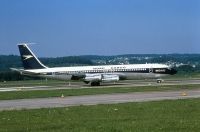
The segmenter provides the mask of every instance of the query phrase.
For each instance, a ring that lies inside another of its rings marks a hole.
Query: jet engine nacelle
[[[114,82],[119,81],[119,76],[118,75],[108,74],[86,74],[84,80],[86,82]]]
[[[119,81],[119,76],[118,75],[108,74],[103,74],[102,77],[102,82],[114,82]]]
[[[100,74],[86,74],[84,80],[86,82],[92,82],[97,81],[101,81],[102,77],[102,75]]]

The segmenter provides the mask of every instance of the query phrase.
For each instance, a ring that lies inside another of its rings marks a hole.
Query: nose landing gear
[[[162,79],[157,79],[157,83],[161,83],[165,81]]]

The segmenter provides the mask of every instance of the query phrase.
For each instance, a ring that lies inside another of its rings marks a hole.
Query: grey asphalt
[[[49,108],[60,107],[76,106],[83,105],[87,105],[108,104],[124,103],[129,102],[143,102],[148,101],[169,100],[181,99],[192,98],[200,98],[200,89],[196,90],[178,91],[153,92],[140,92],[130,93],[112,94],[92,95],[76,96],[68,97],[60,98],[62,97],[54,98],[44,98],[28,99],[8,100],[0,101],[0,110],[27,109]]]

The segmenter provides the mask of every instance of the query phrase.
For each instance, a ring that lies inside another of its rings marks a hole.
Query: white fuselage
[[[159,78],[169,74],[163,74],[166,71],[164,70],[169,68],[169,66],[162,64],[131,64],[129,65],[111,65],[93,66],[86,66],[68,67],[60,67],[41,69],[27,70],[25,71],[31,72],[38,73],[40,77],[54,78],[58,79],[69,80],[71,79],[72,75],[91,74],[111,74],[118,75],[123,78],[127,79],[146,78]],[[153,72],[153,69],[161,69],[163,70],[163,73],[162,72],[161,70],[157,73]]]

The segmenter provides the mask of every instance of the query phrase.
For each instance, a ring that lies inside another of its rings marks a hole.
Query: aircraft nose
[[[176,74],[177,72],[177,70],[173,68],[171,68],[170,73],[172,75]]]

